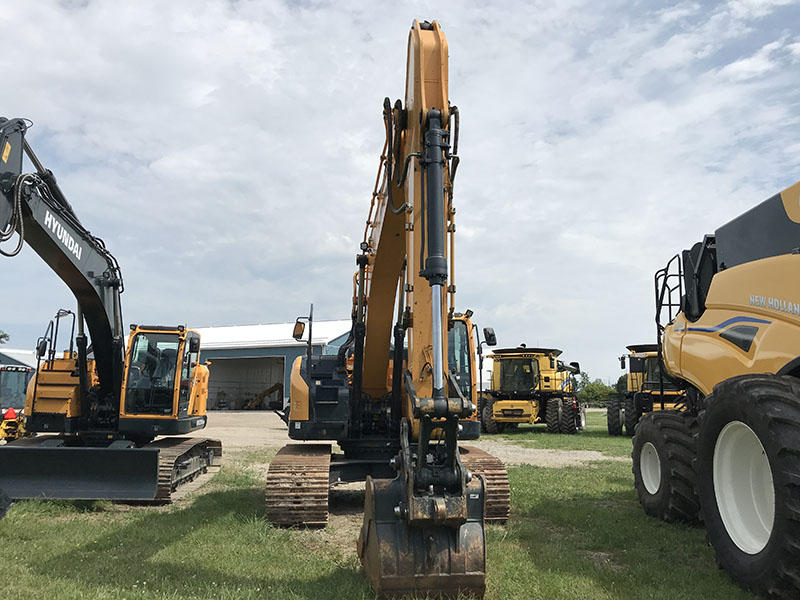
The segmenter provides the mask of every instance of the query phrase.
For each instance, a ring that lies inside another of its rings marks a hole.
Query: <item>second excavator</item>
[[[28,385],[24,415],[26,431],[45,435],[20,439],[0,447],[0,487],[11,499],[40,498],[101,499],[167,502],[175,488],[207,471],[208,467],[219,463],[222,447],[217,440],[187,437],[155,437],[182,434],[205,427],[208,368],[199,363],[200,339],[197,333],[184,327],[131,325],[126,352],[120,296],[124,289],[121,268],[102,240],[88,232],[59,187],[52,172],[44,168],[25,138],[30,123],[23,119],[0,119],[0,243],[19,235],[15,250],[0,250],[5,256],[14,256],[27,243],[66,284],[77,299],[77,312],[60,310],[37,345],[39,367]],[[72,317],[68,351],[57,353],[59,322]],[[34,172],[23,172],[23,156],[33,164]]]
[[[414,22],[409,35],[405,103],[384,101],[385,145],[364,238],[360,249],[351,335],[335,356],[309,354],[293,364],[288,421],[290,438],[329,443],[293,444],[282,449],[271,464],[267,479],[267,516],[280,525],[324,525],[327,521],[329,485],[342,481],[366,481],[364,517],[357,551],[374,590],[382,595],[483,596],[485,589],[485,520],[505,521],[509,508],[508,478],[503,463],[478,448],[459,445],[458,440],[478,438],[475,344],[470,312],[455,312],[453,184],[457,166],[459,111],[448,102],[448,44],[438,23]],[[332,441],[336,441],[344,453],[331,455]],[[296,337],[302,337],[305,323],[298,321]],[[487,328],[484,337],[495,337]]]

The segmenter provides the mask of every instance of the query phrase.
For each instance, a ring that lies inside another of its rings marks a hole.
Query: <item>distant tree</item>
[[[616,395],[616,389],[604,384],[600,379],[596,379],[583,387],[578,393],[578,400],[582,403],[597,405],[605,405],[610,396]]]
[[[617,381],[615,387],[617,394],[620,398],[624,398],[624,397],[627,392],[627,375],[621,375]]]
[[[0,344],[4,344],[5,343],[9,340],[9,336],[8,334],[1,330],[0,331]]]
[[[575,388],[576,393],[578,393],[587,386],[590,382],[590,378],[588,373],[581,371],[576,379]]]

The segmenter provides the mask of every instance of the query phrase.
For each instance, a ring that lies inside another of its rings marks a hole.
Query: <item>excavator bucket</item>
[[[85,500],[102,499],[131,501],[153,500],[157,494],[158,476],[158,449],[119,448],[55,447],[8,444],[0,448],[0,487],[12,499],[68,499]]]
[[[395,508],[403,502],[402,480],[374,480],[368,476],[366,485],[364,520],[358,542],[358,553],[372,587],[379,596],[392,598],[412,595],[421,597],[442,598],[470,597],[482,599],[485,592],[485,538],[483,512],[484,496],[482,479],[476,476],[468,486],[468,520],[458,528],[431,524],[421,528],[409,525],[406,520],[395,514]]]

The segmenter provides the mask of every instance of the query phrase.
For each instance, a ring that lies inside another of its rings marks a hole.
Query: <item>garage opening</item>
[[[226,410],[282,408],[285,388],[284,375],[284,357],[269,357],[265,358],[211,358],[208,403],[208,409]]]

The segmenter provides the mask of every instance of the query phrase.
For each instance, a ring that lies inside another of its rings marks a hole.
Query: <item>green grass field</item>
[[[360,518],[352,508],[333,503],[340,514],[326,530],[280,530],[263,521],[263,462],[272,456],[272,451],[242,454],[191,498],[169,507],[126,507],[103,502],[20,502],[0,522],[0,556],[7,592],[13,598],[47,599],[310,598],[373,599],[355,554],[355,534]],[[525,466],[511,468],[512,516],[507,526],[487,526],[487,599],[677,598],[753,598],[736,588],[716,566],[702,530],[662,523],[644,516],[637,503],[628,462],[600,461],[587,466],[555,469]],[[614,457],[629,451],[630,440],[604,437],[600,415],[593,414],[588,432],[578,436],[559,436],[525,430],[503,437],[537,447],[596,449]]]

